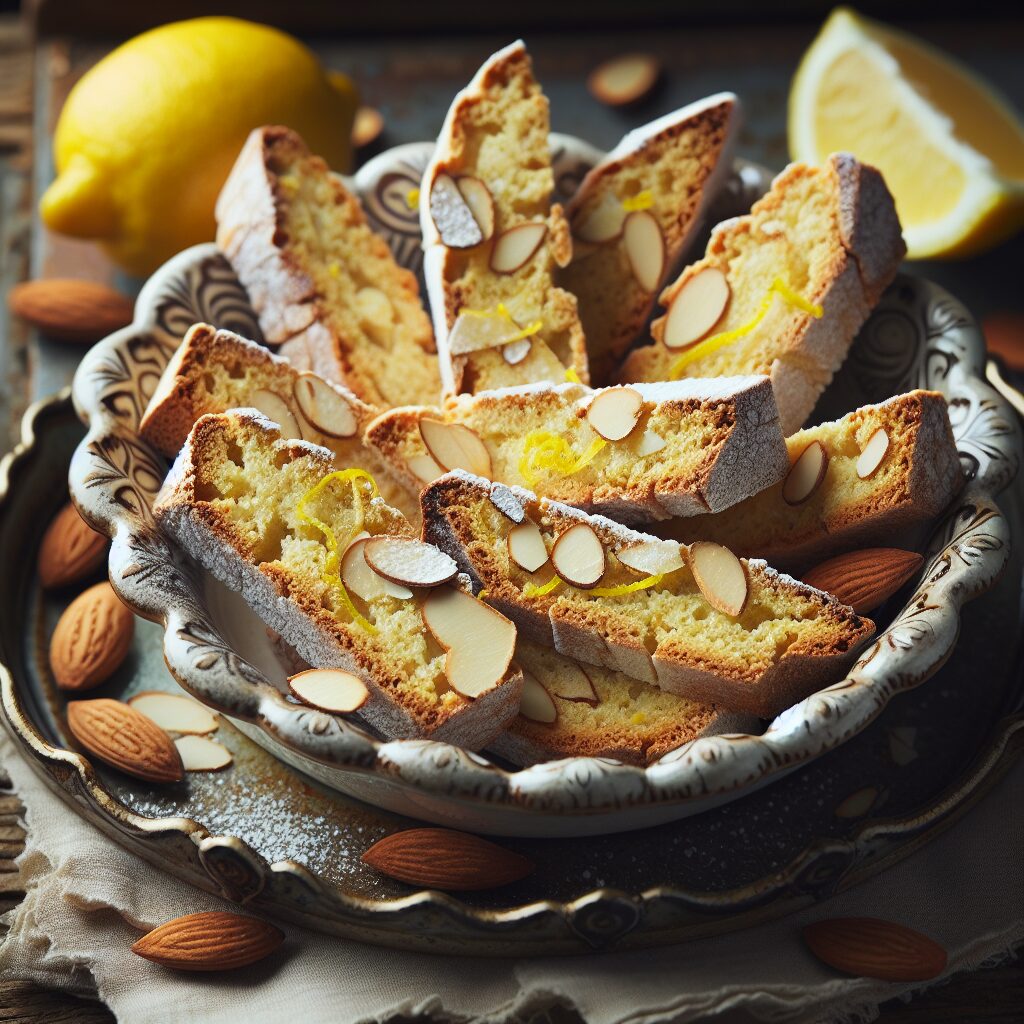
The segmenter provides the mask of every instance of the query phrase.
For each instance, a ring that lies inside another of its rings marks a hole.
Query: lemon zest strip
[[[631,212],[643,210],[651,208],[654,204],[653,195],[650,189],[645,189],[635,196],[626,198],[622,202],[622,207],[626,212]]]
[[[589,595],[605,597],[616,597],[657,586],[664,579],[665,573],[657,574],[626,584],[605,588],[594,588],[584,591],[585,595]]]
[[[324,582],[335,588],[354,621],[372,635],[379,631],[356,608],[340,576],[339,568],[341,547],[333,528],[306,510],[306,505],[317,497],[335,480],[351,483],[353,496],[353,507],[357,517],[355,525],[346,541],[346,546],[362,529],[364,521],[364,508],[358,480],[368,481],[371,490],[370,499],[378,496],[379,491],[373,476],[364,469],[354,468],[329,473],[322,478],[300,498],[295,508],[296,517],[302,522],[314,527],[324,535],[327,555],[321,576]]]
[[[568,367],[565,372],[565,379],[570,382],[579,384],[583,384],[574,367]]]
[[[538,470],[551,470],[560,476],[570,476],[580,471],[593,460],[608,443],[605,439],[599,437],[594,439],[583,454],[577,455],[565,439],[547,431],[537,431],[529,432],[524,442],[524,453],[519,462],[519,473],[530,486],[535,486],[539,478]]]
[[[527,582],[522,589],[523,596],[529,598],[541,596],[548,594],[558,587],[564,581],[556,575],[544,585],[536,585],[531,582]]]
[[[824,311],[821,305],[812,303],[796,292],[778,276],[773,281],[754,316],[746,323],[732,330],[712,335],[687,349],[672,365],[669,372],[669,380],[677,380],[686,366],[704,356],[708,355],[750,333],[758,326],[768,313],[777,294],[786,302],[818,319],[822,317]]]

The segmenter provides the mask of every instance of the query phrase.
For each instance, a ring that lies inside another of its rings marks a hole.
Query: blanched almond
[[[429,484],[444,474],[445,470],[428,454],[410,456],[406,461],[411,472],[422,482]]]
[[[586,216],[578,217],[574,225],[574,233],[581,241],[598,244],[613,241],[621,236],[626,216],[626,211],[618,197],[613,193],[608,191]]]
[[[650,54],[640,53],[630,53],[606,61],[593,70],[588,78],[588,87],[593,96],[601,102],[611,106],[624,106],[638,101],[648,94],[657,82],[661,72],[661,66],[657,58]]]
[[[666,446],[667,441],[654,431],[649,428],[646,429],[641,437],[636,449],[638,457],[645,457],[649,455],[654,454],[662,449]]]
[[[590,677],[583,668],[570,660],[564,659],[556,675],[546,680],[547,687],[554,696],[568,701],[586,703],[593,707],[599,703],[599,699]]]
[[[621,549],[616,554],[617,559],[628,567],[646,575],[664,574],[682,568],[684,564],[679,544],[668,540],[649,540]]]
[[[527,222],[515,226],[502,233],[495,241],[490,258],[490,267],[496,274],[511,274],[531,260],[541,245],[547,232],[547,225],[543,222]]]
[[[482,314],[478,312],[462,312],[458,316],[449,333],[447,341],[448,350],[453,355],[459,355],[486,349],[507,347],[521,331],[518,323],[510,316],[504,316],[499,313]]]
[[[532,344],[531,340],[528,336],[527,338],[521,338],[502,347],[502,356],[509,365],[517,365],[525,359],[531,350]]]
[[[440,587],[431,591],[422,605],[422,618],[428,630],[446,651],[445,674],[452,689],[467,698],[475,698],[499,685],[506,675],[514,653],[517,631],[512,622],[477,598],[451,587]]]
[[[363,548],[364,559],[368,566],[379,575],[397,585],[409,587],[435,587],[452,580],[459,570],[455,560],[434,545],[412,538],[388,536],[378,536],[367,540]]]
[[[269,419],[279,425],[282,439],[302,439],[302,433],[298,422],[287,402],[277,393],[264,389],[259,389],[252,393],[247,400],[249,406],[255,408]]]
[[[229,766],[233,760],[231,752],[221,744],[204,736],[192,735],[184,735],[173,741],[185,771],[198,772],[206,772],[219,771]]]
[[[583,589],[595,587],[605,573],[606,561],[604,549],[599,537],[589,524],[580,523],[570,527],[557,537],[551,552],[551,560],[559,576],[574,586]]]
[[[346,588],[364,601],[369,601],[386,595],[400,599],[412,599],[412,591],[385,578],[370,568],[365,559],[365,548],[369,535],[355,538],[346,551],[341,561],[341,573],[342,581]]]
[[[356,149],[366,147],[378,139],[384,130],[384,121],[380,111],[375,108],[367,106],[360,106],[357,110],[354,118],[351,136],[351,145]]]
[[[471,429],[462,424],[445,422],[430,418],[424,418],[419,421],[420,434],[432,458],[446,471],[461,469],[476,475],[489,478],[492,470],[489,452],[478,435]]]
[[[633,388],[627,386],[599,390],[588,406],[586,417],[591,427],[604,439],[610,441],[619,441],[628,436],[638,424],[643,408],[643,396]]]
[[[787,504],[795,506],[804,502],[814,493],[824,479],[828,464],[828,455],[821,443],[815,440],[807,445],[792,465],[783,483],[782,495]]]
[[[351,437],[357,432],[358,422],[352,408],[342,395],[316,374],[304,371],[296,380],[293,387],[293,393],[300,412],[314,429],[327,436],[337,438]]]
[[[523,670],[524,683],[519,710],[519,714],[528,720],[542,724],[552,724],[557,720],[558,714],[557,708],[550,693],[532,673]]]
[[[217,717],[195,699],[184,695],[157,691],[146,691],[129,698],[128,705],[140,712],[165,731],[186,734],[200,735],[215,731],[218,727]]]
[[[857,474],[862,479],[870,478],[877,470],[886,456],[889,446],[889,437],[884,428],[878,428],[871,436],[858,458],[856,465]]]
[[[361,327],[379,344],[386,345],[390,342],[394,328],[395,317],[394,308],[386,293],[376,287],[363,287],[356,293],[353,304]]]
[[[734,553],[726,547],[707,541],[698,541],[690,546],[689,556],[690,566],[695,580],[705,599],[717,610],[725,614],[735,617],[741,614],[746,604],[748,595],[748,581],[744,566]]]
[[[659,287],[665,267],[666,257],[665,243],[661,229],[655,216],[649,210],[633,211],[626,217],[623,228],[623,243],[634,276],[640,286],[647,292],[654,292]]]
[[[289,690],[303,703],[330,713],[341,714],[350,713],[359,709],[369,697],[369,692],[364,682],[356,676],[340,669],[310,669],[288,677]]]
[[[685,283],[672,301],[666,316],[663,339],[666,346],[671,349],[686,347],[700,340],[710,332],[722,317],[730,298],[730,287],[724,272],[714,267],[707,267],[696,274]]]
[[[541,533],[538,527],[532,520],[527,519],[522,523],[513,527],[508,534],[507,543],[510,558],[525,571],[534,572],[548,562],[549,556]]]

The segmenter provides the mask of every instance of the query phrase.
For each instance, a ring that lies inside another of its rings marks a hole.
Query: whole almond
[[[533,864],[522,856],[481,838],[457,831],[438,828],[417,828],[394,833],[371,846],[362,857],[363,862],[388,876],[414,885],[443,890],[461,891],[489,889],[518,881],[533,871]]]
[[[805,942],[812,953],[825,963],[846,974],[892,981],[912,982],[932,979],[943,973],[947,964],[947,952],[930,938],[908,927],[881,919],[850,917],[816,922],[805,927],[802,933]]]
[[[75,739],[91,753],[106,763],[130,775],[147,781],[164,782],[180,781],[184,774],[180,756],[169,736],[148,718],[126,704],[110,699],[102,698],[70,702],[67,707],[68,726]]]
[[[42,279],[17,284],[9,291],[8,304],[10,311],[53,339],[80,344],[90,344],[131,323],[133,316],[133,304],[131,300],[108,286],[96,282],[73,279]]]
[[[73,504],[69,502],[61,509],[48,526],[40,546],[37,565],[41,584],[46,589],[61,587],[77,582],[95,572],[104,561],[108,540],[101,534],[93,530],[82,518]]]
[[[196,971],[210,971],[229,970],[244,967],[263,959],[278,948],[284,940],[284,933],[276,927],[261,920],[228,912],[213,911],[185,915],[171,920],[153,929],[134,943],[132,952],[156,964],[177,970]]]
[[[804,574],[803,582],[831,594],[860,614],[871,612],[891,596],[918,571],[923,561],[921,554],[894,548],[871,548],[847,553],[825,561]]]
[[[50,666],[58,686],[63,690],[80,691],[91,689],[104,681],[121,665],[130,647],[134,629],[134,614],[120,601],[108,582],[104,581],[86,590],[67,607],[58,622],[50,641]]]

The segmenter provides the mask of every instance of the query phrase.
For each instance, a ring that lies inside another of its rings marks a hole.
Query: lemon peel
[[[657,586],[661,583],[666,574],[660,573],[630,583],[607,588],[592,588],[584,592],[589,595],[605,597],[616,597]]]
[[[775,277],[757,311],[749,321],[732,330],[714,334],[698,342],[686,350],[672,365],[669,372],[669,380],[678,380],[683,370],[689,364],[726,346],[751,333],[763,320],[769,311],[777,295],[789,304],[818,319],[822,317],[824,312],[823,307],[804,298],[779,277]]]
[[[594,439],[586,450],[578,455],[565,439],[548,431],[536,430],[529,433],[524,442],[524,453],[519,462],[519,473],[531,488],[540,480],[539,470],[549,470],[561,476],[570,476],[580,471],[593,460],[608,443],[605,439],[599,437]]]
[[[352,487],[353,505],[356,515],[356,523],[346,539],[345,546],[361,532],[365,518],[361,490],[359,484],[360,479],[370,484],[370,501],[380,494],[375,480],[369,472],[359,468],[352,468],[327,474],[301,496],[295,507],[296,518],[320,531],[324,536],[328,554],[321,575],[324,582],[335,588],[354,621],[372,635],[379,631],[356,608],[341,578],[339,570],[341,547],[333,528],[306,510],[307,504],[319,496],[333,481],[348,482]]]
[[[523,596],[529,598],[546,595],[551,592],[564,582],[561,578],[556,575],[546,583],[542,585],[536,585],[527,581],[522,590]]]
[[[630,212],[645,210],[651,208],[654,204],[653,195],[651,189],[645,189],[635,196],[626,198],[622,202],[622,206],[625,211]]]
[[[420,189],[415,187],[412,188],[406,193],[405,200],[407,207],[412,211],[418,211],[420,199]]]
[[[566,381],[578,384],[583,384],[576,370],[572,367],[568,367],[565,372],[565,377]]]

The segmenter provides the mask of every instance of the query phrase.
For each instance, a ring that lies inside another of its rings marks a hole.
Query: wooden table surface
[[[792,70],[817,27],[811,24],[762,25],[741,34],[731,27],[672,32],[532,33],[528,38],[538,75],[551,99],[553,127],[609,148],[630,127],[713,91],[732,88],[744,102],[747,120],[739,145],[740,154],[778,168],[785,164],[785,99]],[[130,292],[140,284],[120,275],[94,246],[47,234],[32,213],[34,199],[52,176],[49,140],[61,104],[73,82],[112,45],[55,38],[38,41],[12,16],[0,16],[0,291],[31,276],[72,276],[112,282]],[[365,100],[385,113],[385,145],[434,137],[454,91],[467,81],[483,58],[512,37],[504,35],[315,42],[326,64],[346,70],[358,81]],[[1017,961],[999,968],[963,975],[906,1003],[885,1004],[879,1019],[883,1024],[950,1022],[981,1024],[1024,1021],[1024,967]],[[82,351],[42,339],[8,316],[5,304],[0,313],[0,455],[17,441],[20,416],[29,402],[67,384]],[[912,25],[913,29],[974,65],[999,86],[1021,110],[1024,106],[1024,21],[1016,19]],[[919,265],[927,275],[951,288],[980,317],[999,310],[1022,311],[1018,277],[1024,261],[1024,236],[968,263]],[[602,58],[634,48],[659,54],[668,71],[663,87],[642,109],[625,114],[601,107],[588,96],[583,83],[587,71]],[[102,1005],[43,990],[29,982],[0,977],[0,1021],[91,1024],[114,1019]],[[19,823],[20,803],[0,767],[0,912],[17,905],[22,896],[14,859],[23,847],[24,832]],[[567,1024],[580,1018],[566,1010],[556,1016]]]

